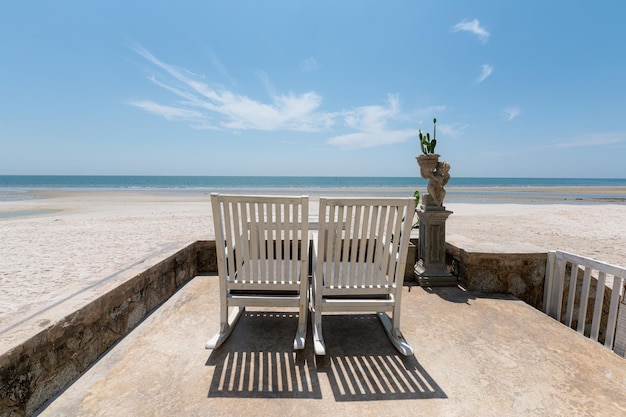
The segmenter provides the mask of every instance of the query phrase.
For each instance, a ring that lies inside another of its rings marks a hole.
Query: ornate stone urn
[[[440,154],[429,153],[431,154],[423,154],[416,157],[417,162],[420,167],[420,171],[422,178],[429,179],[425,174],[435,169],[439,160]]]
[[[419,220],[419,235],[418,260],[414,269],[416,280],[423,286],[455,286],[457,281],[456,277],[447,271],[446,265],[445,234],[445,225],[447,218],[452,212],[446,210],[443,204],[446,193],[444,187],[450,178],[450,165],[446,162],[439,161],[440,154],[433,153],[436,143],[436,119],[433,119],[435,129],[432,141],[429,134],[423,135],[420,130],[420,141],[423,154],[416,157],[420,170],[421,177],[428,180],[428,193],[422,196],[421,210],[416,210]]]
[[[416,157],[420,170],[421,177],[428,180],[428,194],[424,195],[421,206],[423,209],[438,210],[445,210],[443,203],[446,193],[444,188],[450,177],[449,173],[450,165],[446,162],[439,162],[439,154],[430,153],[421,155]]]

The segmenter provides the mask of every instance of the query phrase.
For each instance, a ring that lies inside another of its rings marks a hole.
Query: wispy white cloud
[[[211,61],[213,65],[222,76],[228,80],[231,85],[237,85],[237,81],[236,80],[228,71],[214,51],[210,50],[210,55]]]
[[[311,72],[316,70],[320,67],[317,61],[314,57],[309,57],[311,58],[304,59],[300,64],[300,70],[303,72]]]
[[[478,19],[475,19],[470,21],[464,20],[458,23],[452,27],[453,32],[463,31],[467,31],[476,35],[477,35],[482,42],[486,42],[490,35],[490,34],[487,30],[480,26],[480,23]]]
[[[335,112],[321,111],[322,97],[313,91],[302,93],[278,93],[269,76],[262,71],[257,74],[270,99],[264,102],[225,88],[212,86],[203,77],[176,66],[163,62],[142,46],[134,46],[134,51],[152,64],[156,74],[149,77],[150,81],[174,97],[166,104],[158,103],[153,100],[131,100],[128,104],[168,120],[189,122],[192,128],[226,130],[240,132],[248,130],[310,132],[340,132],[326,140],[329,144],[348,149],[365,148],[401,142],[417,136],[417,129],[395,127],[401,124],[413,123],[411,114],[400,111],[400,102],[398,95],[389,95],[384,105],[369,105]],[[442,111],[446,106],[436,106],[430,110]],[[220,72],[228,74],[223,65]],[[214,61],[221,65],[215,56]]]
[[[375,132],[359,132],[336,136],[331,138],[327,141],[329,144],[338,146],[347,149],[353,149],[366,148],[403,142],[417,136],[418,130],[412,129],[407,129],[405,130],[398,130]]]
[[[327,128],[332,124],[332,120],[326,114],[316,112],[321,104],[321,97],[313,91],[300,94],[276,94],[268,80],[263,81],[271,97],[271,103],[263,103],[246,96],[223,89],[213,88],[188,71],[166,63],[160,60],[143,47],[134,47],[136,52],[163,72],[164,81],[154,76],[149,79],[157,85],[178,96],[179,101],[171,105],[159,105],[155,102],[145,106],[146,101],[131,101],[130,104],[163,117],[167,114],[176,114],[195,115],[202,127],[243,130],[251,129],[271,131],[280,129],[305,132],[318,131]],[[221,116],[216,124],[208,124],[210,113]]]
[[[391,144],[405,141],[417,135],[418,129],[390,130],[387,125],[390,121],[399,117],[400,113],[399,99],[397,95],[389,95],[387,102],[385,106],[365,106],[350,110],[345,111],[341,113],[343,120],[344,126],[351,130],[356,130],[356,132],[335,136],[326,141],[330,144],[350,149],[371,147],[383,144]]]
[[[486,80],[492,73],[494,71],[494,67],[490,65],[486,64],[485,64],[481,66],[481,73],[477,79],[475,80],[475,84],[479,84]]]
[[[383,128],[387,120],[398,115],[399,111],[399,99],[397,95],[389,95],[386,106],[365,106],[343,112],[344,121],[347,126],[359,129],[360,130],[379,130]]]
[[[146,111],[163,117],[167,120],[175,120],[198,121],[203,119],[203,114],[198,111],[190,110],[174,107],[157,104],[149,100],[138,100],[136,101],[130,101],[130,104]]]
[[[438,124],[437,129],[439,133],[445,135],[443,136],[456,137],[462,135],[469,125],[465,124],[461,124],[455,123],[457,124]]]
[[[519,116],[522,112],[522,110],[518,107],[507,107],[503,109],[505,120],[510,121]]]
[[[618,144],[626,142],[626,133],[591,133],[584,136],[567,140],[558,141],[553,143],[546,144],[545,148],[559,148],[563,149],[568,148],[593,147]]]

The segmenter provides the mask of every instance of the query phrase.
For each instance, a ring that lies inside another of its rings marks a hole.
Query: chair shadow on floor
[[[323,316],[327,349],[327,354],[324,359],[318,358],[317,372],[326,372],[336,401],[359,401],[448,398],[443,391],[413,355],[408,357],[399,354],[388,340],[376,314],[358,314],[354,315],[327,315]],[[410,341],[418,345],[419,341]]]
[[[327,355],[323,357],[315,355],[310,331],[303,351],[293,351],[293,330],[297,327],[297,312],[246,311],[226,342],[211,353],[205,365],[214,367],[208,397],[271,398],[303,398],[322,399],[319,375],[326,374],[336,402],[356,401],[448,398],[442,390],[414,356],[405,357],[398,353],[389,341],[375,314],[327,315],[323,316],[327,349]]]
[[[311,348],[300,351],[293,351],[293,335],[298,324],[298,314],[294,312],[269,312],[245,311],[229,338],[222,346],[212,352],[207,362],[207,366],[213,366],[214,370],[208,397],[273,398],[321,398],[321,390],[315,369],[314,356]],[[313,343],[307,340],[308,345]]]

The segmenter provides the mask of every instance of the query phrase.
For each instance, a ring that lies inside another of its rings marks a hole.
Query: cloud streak
[[[490,35],[490,34],[487,30],[480,26],[480,23],[478,19],[475,19],[470,21],[464,20],[458,23],[452,27],[453,32],[466,31],[474,34],[478,36],[483,43],[487,41]]]
[[[456,137],[462,135],[469,125],[465,124],[460,124],[441,124],[438,128],[438,132],[446,136],[452,137]]]
[[[626,142],[626,134],[622,133],[592,133],[583,137],[554,143],[545,145],[546,148],[566,149],[571,148],[592,147],[605,146],[618,144]]]
[[[262,131],[325,132],[340,131],[326,140],[328,144],[347,149],[365,148],[403,142],[417,135],[417,129],[398,129],[391,125],[411,118],[401,113],[398,95],[389,95],[385,105],[371,105],[333,112],[321,111],[322,97],[313,91],[302,93],[279,94],[267,75],[261,71],[258,76],[270,99],[266,103],[224,88],[213,87],[198,75],[179,67],[166,63],[141,46],[133,46],[133,50],[151,64],[156,73],[148,78],[150,82],[171,94],[173,98],[165,104],[146,99],[129,100],[127,104],[167,120],[188,122],[192,128],[240,132],[251,130]],[[317,67],[317,62],[311,58],[303,61],[303,70],[311,71]],[[229,74],[216,56],[211,56],[220,73]],[[228,76],[230,83],[236,85],[237,81]]]
[[[153,102],[149,100],[139,100],[135,101],[130,101],[130,104],[151,113],[161,116],[167,120],[177,120],[196,121],[202,119],[202,113],[197,111],[162,105]]]
[[[318,69],[319,65],[316,59],[312,57],[305,59],[300,63],[300,70],[303,72],[312,72]]]
[[[519,116],[522,112],[521,108],[515,107],[508,107],[503,109],[505,120],[510,121]]]
[[[486,64],[485,64],[481,66],[481,73],[477,79],[475,80],[475,84],[480,84],[484,81],[493,73],[494,69],[494,67],[490,65]]]
[[[157,115],[162,116],[171,115],[169,120],[179,120],[183,119],[193,121],[196,125],[218,129],[226,129],[245,130],[252,129],[265,131],[280,130],[280,129],[306,132],[317,131],[328,126],[330,121],[324,114],[315,113],[321,103],[321,97],[312,91],[297,95],[293,94],[274,95],[271,103],[262,103],[243,95],[239,95],[225,89],[216,89],[201,81],[192,73],[161,61],[144,48],[136,47],[135,51],[161,71],[164,76],[163,82],[155,76],[149,77],[153,83],[177,96],[179,101],[172,105],[162,105],[145,100],[131,101],[130,104]],[[211,115],[220,115],[219,122],[213,124]],[[187,117],[174,117],[179,114]]]

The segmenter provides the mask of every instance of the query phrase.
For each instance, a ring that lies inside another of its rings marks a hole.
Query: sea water
[[[333,193],[385,195],[393,196],[412,195],[412,190],[426,191],[427,181],[419,177],[341,177],[319,176],[315,177],[303,176],[108,176],[6,175],[0,177],[0,201],[20,200],[34,197],[26,190],[65,189],[156,190],[200,190],[206,192],[238,192],[245,193],[273,191],[289,194],[305,192],[314,195]],[[586,197],[567,190],[563,191],[561,187],[592,187],[615,186],[626,187],[626,179],[574,178],[506,178],[452,177],[446,186],[447,194],[446,201],[454,201],[489,202],[494,199],[513,198],[521,196],[554,199],[559,198],[573,200]],[[593,199],[620,201],[626,200],[626,195],[604,194],[595,193]],[[555,191],[532,192],[524,190],[533,187],[548,187]],[[465,188],[478,188],[478,190],[469,190]],[[508,190],[498,189],[504,187]]]
[[[0,188],[210,188],[222,189],[241,188],[338,188],[404,187],[425,186],[427,181],[419,177],[370,177],[288,176],[80,176],[34,175],[0,175]],[[494,178],[472,177],[452,177],[446,187],[552,187],[575,186],[626,186],[626,179],[576,178]]]

